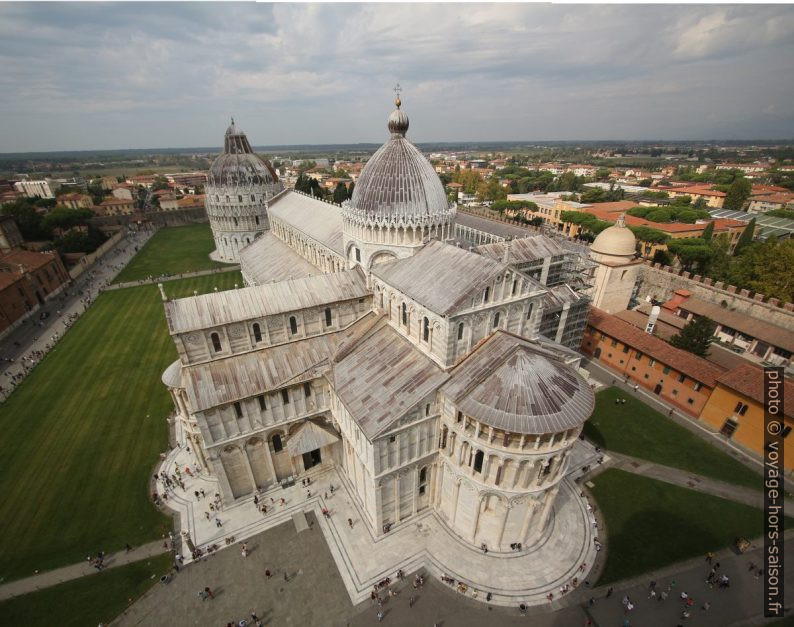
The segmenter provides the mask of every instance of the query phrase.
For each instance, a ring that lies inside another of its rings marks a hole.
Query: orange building
[[[759,455],[763,455],[764,439],[764,410],[763,369],[747,363],[718,376],[715,388],[701,413],[700,418],[719,431],[723,435],[740,445]],[[781,433],[784,444],[784,465],[787,470],[794,470],[794,437],[789,436],[794,425],[794,383],[787,379],[784,384],[784,427]]]
[[[699,416],[724,370],[712,363],[688,352],[673,347],[666,342],[647,333],[624,321],[597,308],[592,308],[590,313],[580,349],[619,375],[627,378],[629,383],[638,385],[651,391],[668,403],[695,417]]]

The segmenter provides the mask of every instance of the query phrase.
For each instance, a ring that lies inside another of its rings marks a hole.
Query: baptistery
[[[212,256],[218,260],[228,262],[239,262],[239,251],[250,243],[269,228],[267,210],[269,200],[276,194],[283,190],[283,186],[270,162],[255,154],[244,132],[237,128],[233,119],[225,134],[223,152],[215,159],[210,168],[205,193],[205,205],[216,248]]]

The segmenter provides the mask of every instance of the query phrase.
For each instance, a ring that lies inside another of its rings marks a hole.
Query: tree
[[[702,270],[708,266],[713,254],[713,248],[710,243],[700,238],[671,239],[668,244],[668,250],[678,258],[681,264],[686,270],[691,271],[697,269]]]
[[[42,215],[36,211],[36,207],[32,201],[28,199],[20,199],[2,206],[2,214],[12,216],[16,222],[23,239],[30,241],[43,239],[47,237],[47,233],[42,227]]]
[[[709,352],[709,347],[714,338],[713,334],[716,325],[712,320],[705,316],[701,316],[691,321],[677,334],[670,339],[670,344],[675,347],[702,357],[708,356]]]
[[[706,227],[703,232],[701,237],[706,241],[710,241],[712,239],[714,231],[714,221],[711,221]]]
[[[348,199],[347,188],[343,182],[339,182],[336,186],[333,193],[333,202],[341,205],[341,203]]]
[[[692,203],[692,207],[696,209],[705,209],[707,205],[707,203],[704,197],[700,196]]]
[[[84,208],[72,209],[63,207],[59,207],[54,209],[42,219],[41,225],[43,229],[50,233],[56,228],[60,229],[64,231],[78,225],[86,225],[90,219],[94,217],[93,211]]]
[[[669,253],[665,250],[657,249],[654,254],[652,261],[654,263],[659,263],[665,266],[670,266],[672,262],[672,259]]]
[[[756,219],[752,218],[743,231],[740,236],[734,249],[734,256],[740,255],[742,250],[746,247],[753,241]]]
[[[636,184],[641,187],[650,187],[654,181],[650,178],[646,178],[641,180]]]
[[[743,209],[745,201],[749,198],[752,189],[752,185],[750,181],[744,178],[738,178],[730,184],[723,205],[724,209],[739,211]]]

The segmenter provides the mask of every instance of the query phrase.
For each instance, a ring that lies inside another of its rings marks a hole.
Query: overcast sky
[[[794,139],[794,6],[635,6],[424,4],[148,4],[0,3],[0,152],[159,147],[219,146],[231,114],[254,145],[383,142],[396,81],[403,85],[403,107],[412,121],[408,137],[414,141],[556,140],[585,139]]]

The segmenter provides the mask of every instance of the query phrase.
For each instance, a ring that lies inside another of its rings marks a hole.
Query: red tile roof
[[[591,308],[587,325],[641,352],[705,385],[714,388],[717,378],[723,374],[724,370],[707,361],[691,353],[675,348],[664,341],[651,335],[616,317],[596,308]]]
[[[20,264],[24,266],[26,270],[35,270],[48,264],[54,259],[52,254],[32,252],[30,251],[20,250],[18,251],[11,251],[4,254],[0,254],[0,264],[6,264],[14,266],[15,271]]]
[[[735,368],[722,375],[717,379],[719,383],[755,400],[763,405],[764,399],[764,392],[763,369],[754,365],[746,364]],[[784,414],[788,417],[794,417],[794,382],[789,379],[784,379]]]

